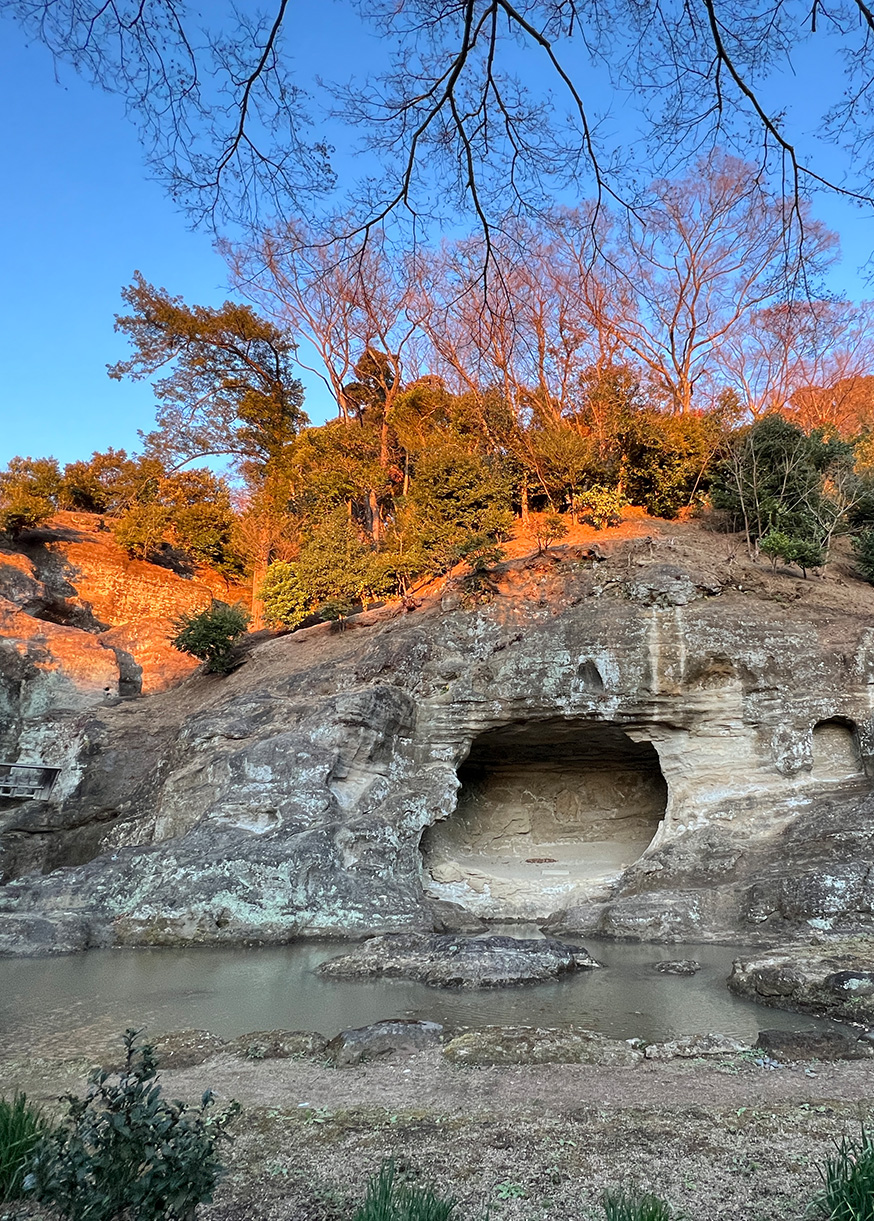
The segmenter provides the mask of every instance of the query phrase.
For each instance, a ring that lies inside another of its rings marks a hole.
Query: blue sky
[[[148,279],[193,303],[218,304],[227,297],[225,267],[206,234],[191,231],[157,184],[148,180],[133,126],[124,117],[120,100],[94,90],[67,70],[58,84],[49,54],[39,46],[28,46],[16,26],[0,21],[0,108],[15,119],[0,126],[0,154],[5,186],[0,193],[0,223],[4,237],[0,251],[0,465],[16,454],[53,455],[63,463],[111,446],[136,449],[138,427],[147,430],[153,421],[153,398],[148,384],[110,381],[105,366],[127,354],[125,339],[113,332],[113,314],[121,308],[120,291],[138,268]],[[343,16],[345,6],[306,0],[312,19],[299,25],[294,48],[301,64],[328,62],[339,77],[369,58],[358,24]],[[869,294],[856,270],[874,250],[874,222],[849,205],[829,198],[818,204],[816,214],[841,233],[845,260],[831,276],[832,289],[857,297]],[[309,415],[317,422],[334,413],[333,405],[315,376],[303,373]],[[811,101],[799,81],[784,84],[789,101],[803,112]]]

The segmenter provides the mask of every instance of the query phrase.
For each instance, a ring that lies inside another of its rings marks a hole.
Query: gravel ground
[[[818,1168],[835,1137],[858,1130],[858,1121],[874,1111],[874,1066],[860,1062],[785,1066],[771,1071],[755,1065],[749,1054],[711,1064],[701,1060],[648,1063],[629,1069],[571,1065],[487,1068],[449,1065],[436,1050],[338,1070],[305,1060],[246,1061],[221,1054],[193,1068],[162,1073],[168,1095],[195,1098],[209,1086],[221,1101],[234,1097],[244,1106],[228,1156],[229,1172],[213,1205],[202,1210],[203,1221],[342,1221],[349,1218],[369,1176],[391,1155],[405,1172],[456,1194],[462,1203],[458,1221],[478,1221],[487,1206],[493,1221],[604,1218],[598,1201],[605,1187],[622,1184],[643,1186],[663,1196],[690,1221],[800,1221],[818,1182]],[[47,1102],[84,1082],[87,1057],[64,1062],[30,1057],[0,1061],[0,1093],[20,1088]]]

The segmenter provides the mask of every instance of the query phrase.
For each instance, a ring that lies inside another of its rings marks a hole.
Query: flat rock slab
[[[228,1041],[223,1051],[249,1060],[300,1058],[320,1058],[325,1051],[328,1041],[324,1036],[312,1031],[294,1031],[272,1030],[247,1033]]]
[[[644,1059],[636,1040],[613,1040],[599,1033],[573,1027],[557,1028],[490,1026],[460,1034],[445,1045],[443,1054],[451,1063],[483,1066],[502,1065],[531,1065],[557,1063],[604,1065],[620,1067],[634,1066]]]
[[[825,1030],[819,1031],[761,1030],[756,1046],[773,1059],[790,1061],[809,1060],[823,1060],[828,1061],[852,1059],[868,1059],[874,1056],[874,1045],[854,1031]]]
[[[326,1045],[325,1056],[337,1067],[347,1067],[357,1065],[363,1060],[369,1060],[400,1052],[416,1052],[436,1046],[441,1042],[444,1027],[438,1023],[405,1019],[379,1021],[369,1026],[342,1031]]]
[[[525,939],[502,936],[471,937],[447,934],[387,934],[368,939],[350,953],[321,964],[317,970],[322,976],[347,979],[400,978],[440,987],[487,988],[548,981],[572,971],[600,966],[584,948],[549,938]]]
[[[674,1040],[646,1045],[644,1054],[647,1060],[697,1059],[707,1057],[731,1057],[749,1050],[749,1045],[731,1037],[715,1033],[707,1033],[680,1037]]]

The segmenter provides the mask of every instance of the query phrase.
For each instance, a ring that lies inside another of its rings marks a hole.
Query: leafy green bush
[[[268,566],[264,579],[258,591],[258,597],[263,603],[265,621],[269,626],[291,628],[297,627],[310,612],[311,604],[306,591],[301,583],[296,565],[282,561],[276,561]]]
[[[412,1184],[404,1181],[399,1177],[394,1161],[390,1159],[384,1161],[378,1173],[368,1181],[365,1199],[354,1215],[353,1221],[449,1221],[457,1216],[458,1202],[455,1197],[440,1197],[430,1187]]]
[[[874,529],[867,529],[860,532],[853,540],[853,551],[860,571],[865,580],[874,583]]]
[[[48,1132],[48,1124],[41,1110],[28,1102],[25,1094],[16,1092],[11,1101],[4,1098],[0,1099],[0,1203],[21,1198],[24,1179],[29,1164],[38,1146]]]
[[[629,503],[619,490],[601,485],[596,485],[579,494],[578,505],[584,520],[598,530],[621,523],[621,510]]]
[[[171,645],[179,651],[187,653],[205,662],[207,671],[217,673],[227,673],[231,667],[234,645],[245,632],[249,617],[241,605],[231,606],[215,600],[206,610],[183,615],[173,623],[177,633],[170,638]]]
[[[172,513],[168,507],[152,502],[133,504],[115,523],[112,528],[116,542],[131,557],[147,561],[158,552],[170,528]]]
[[[602,1198],[602,1206],[605,1213],[606,1221],[670,1221],[674,1214],[668,1204],[654,1195],[633,1190],[613,1189],[605,1192]]]
[[[758,542],[759,551],[771,558],[772,568],[776,568],[776,562],[779,557],[786,564],[796,563],[801,569],[805,576],[808,568],[821,566],[825,560],[822,547],[815,540],[794,537],[778,529],[772,529]]]
[[[212,1115],[213,1095],[205,1091],[197,1108],[163,1098],[153,1050],[148,1044],[136,1044],[137,1032],[129,1029],[124,1036],[126,1063],[116,1081],[101,1069],[92,1072],[85,1098],[65,1096],[69,1111],[59,1126],[42,1141],[24,1186],[31,1198],[49,1206],[70,1221],[112,1221],[123,1216],[128,1221],[190,1221],[198,1204],[211,1200],[222,1169],[216,1146],[227,1134],[227,1126],[240,1107],[234,1103],[223,1113]]]
[[[5,533],[15,539],[24,531],[33,529],[52,516],[56,510],[53,503],[49,500],[25,491],[17,491],[6,503],[0,504],[0,533]]]
[[[817,1214],[831,1221],[874,1221],[874,1137],[863,1123],[859,1140],[844,1137],[835,1144],[835,1155],[827,1159],[820,1172],[825,1187],[813,1202]]]
[[[542,555],[546,551],[555,543],[566,537],[568,533],[568,525],[559,513],[550,512],[543,515],[535,526],[535,540],[538,550],[538,555]]]

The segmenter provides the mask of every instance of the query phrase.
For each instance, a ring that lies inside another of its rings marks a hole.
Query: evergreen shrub
[[[170,639],[171,645],[180,652],[185,652],[205,662],[207,672],[226,673],[231,669],[234,645],[245,632],[249,617],[241,605],[231,606],[215,600],[210,607],[202,611],[184,614],[174,622],[176,632]]]

